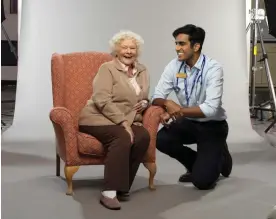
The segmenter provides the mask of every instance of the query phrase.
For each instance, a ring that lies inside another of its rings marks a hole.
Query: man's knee
[[[211,179],[205,178],[198,176],[194,176],[192,173],[192,182],[194,186],[200,190],[208,190],[213,189],[216,185],[217,179]]]

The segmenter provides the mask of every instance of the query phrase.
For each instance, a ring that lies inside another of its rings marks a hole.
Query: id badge
[[[183,79],[187,78],[187,74],[183,72],[179,72],[181,73],[177,73],[176,76],[178,78],[183,78]]]

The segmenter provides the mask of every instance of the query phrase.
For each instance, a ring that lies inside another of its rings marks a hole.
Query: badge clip
[[[175,87],[174,88],[175,92],[178,93],[181,89],[177,86]]]

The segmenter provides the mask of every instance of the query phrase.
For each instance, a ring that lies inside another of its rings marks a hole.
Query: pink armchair
[[[80,111],[92,94],[92,82],[101,64],[112,59],[109,54],[97,52],[79,52],[81,53],[59,54],[56,53],[52,55],[51,65],[52,81],[53,103],[53,108],[50,113],[50,119],[53,125],[57,141],[56,148],[56,175],[60,177],[60,158],[64,161],[65,165],[64,172],[68,186],[66,194],[73,195],[73,187],[72,180],[73,176],[78,170],[81,165],[103,165],[105,160],[105,152],[100,142],[92,136],[78,132],[78,116]],[[155,161],[156,157],[156,136],[160,120],[160,114],[163,113],[163,108],[152,106],[147,109],[144,115],[143,122],[144,127],[149,131],[151,139],[149,148],[143,162],[144,166],[149,170],[149,188],[154,190],[154,177],[156,173],[156,165]]]

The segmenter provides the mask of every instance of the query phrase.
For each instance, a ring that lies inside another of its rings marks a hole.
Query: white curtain
[[[54,133],[49,117],[49,113],[52,107],[52,100],[50,63],[51,55],[55,52],[64,53],[80,51],[109,51],[108,41],[112,35],[122,29],[129,29],[141,35],[145,41],[141,60],[149,69],[151,76],[151,91],[152,93],[166,64],[175,57],[174,40],[171,35],[174,29],[189,23],[201,26],[206,30],[206,38],[203,48],[203,52],[222,63],[225,74],[225,83],[223,103],[227,111],[230,128],[229,141],[255,141],[260,138],[252,129],[249,115],[248,90],[248,50],[245,29],[248,18],[247,13],[248,7],[245,1],[237,0],[211,0],[207,1],[197,0],[189,1],[177,0],[165,1],[151,0],[142,0],[135,2],[127,0],[111,0],[107,1],[95,0],[84,0],[80,1],[72,0],[49,0],[45,1],[29,0],[24,0],[23,5],[19,4],[22,9],[20,24],[20,32],[18,80],[14,125],[1,137],[5,140],[37,140],[54,138]]]

